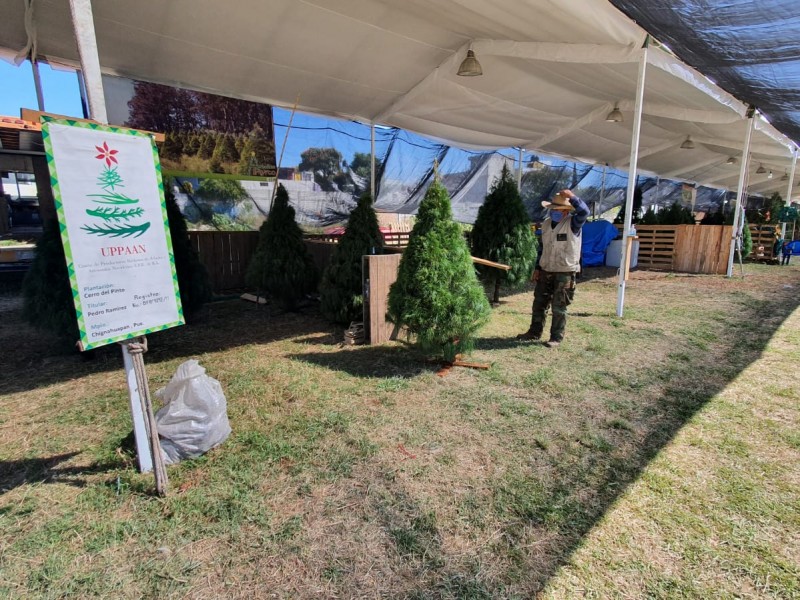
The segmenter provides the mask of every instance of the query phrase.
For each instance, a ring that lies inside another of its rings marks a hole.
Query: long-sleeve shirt
[[[578,235],[588,218],[590,211],[586,203],[578,197],[572,197],[568,199],[575,210],[571,215],[570,228],[574,235]],[[538,242],[538,248],[537,259],[535,268],[540,269],[540,262],[542,254],[542,239],[540,235]],[[555,228],[557,223],[551,220],[550,221],[551,228]]]

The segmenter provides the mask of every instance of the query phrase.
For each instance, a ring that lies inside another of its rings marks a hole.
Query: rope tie
[[[140,337],[138,341],[122,342],[128,344],[128,350],[130,354],[140,354],[148,352],[148,346],[146,337]]]

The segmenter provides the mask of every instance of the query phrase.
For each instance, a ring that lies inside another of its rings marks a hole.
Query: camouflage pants
[[[566,325],[567,307],[573,301],[575,290],[575,273],[555,273],[541,270],[534,291],[534,297],[532,311],[531,333],[541,337],[544,328],[548,306],[552,308],[552,316],[550,334],[550,339],[559,341],[563,339]]]

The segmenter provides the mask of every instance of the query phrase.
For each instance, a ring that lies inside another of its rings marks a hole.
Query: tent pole
[[[75,36],[78,48],[82,73],[84,78],[88,98],[90,118],[102,124],[108,124],[106,108],[93,19],[91,0],[70,0],[69,2]]]
[[[726,277],[730,278],[733,274],[733,269],[734,253],[737,239],[741,234],[742,228],[739,223],[742,210],[742,203],[744,195],[744,188],[749,164],[750,144],[755,121],[755,108],[751,105],[748,109],[747,114],[748,122],[741,161],[739,183],[733,221]]]
[[[523,168],[523,154],[524,150],[521,146],[519,149],[519,159],[518,157],[519,166],[517,176],[517,182],[518,190],[521,194],[521,188]]]
[[[785,201],[785,206],[787,207],[791,206],[791,195],[797,164],[798,149],[796,145],[793,152],[793,159],[790,177],[789,178],[788,186]],[[781,238],[785,240],[786,232],[786,222],[781,222]]]
[[[638,164],[639,142],[642,117],[642,111],[649,36],[646,37],[642,50],[639,63],[637,88],[635,106],[635,113],[632,134],[625,214],[618,283],[618,290],[616,314],[619,318],[623,316],[625,290],[626,284],[625,278],[628,271],[629,257],[627,239],[631,230],[633,202]]]
[[[373,202],[377,201],[376,192],[376,166],[375,143],[375,124],[373,121],[371,124],[371,168],[370,191],[373,198]]]
[[[37,100],[38,110],[45,113],[45,108],[44,97],[41,82],[38,62],[39,61],[32,57],[30,61],[33,75]]]
[[[601,191],[599,201],[602,208],[605,197],[606,174],[607,172],[607,163],[603,165],[601,184]],[[593,211],[593,220],[597,219],[596,218],[596,207],[597,203],[594,203],[592,213]]]

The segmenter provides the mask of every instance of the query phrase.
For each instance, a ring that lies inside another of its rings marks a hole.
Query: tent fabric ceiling
[[[647,33],[606,0],[349,0],[239,0],[233,4],[219,0],[106,0],[92,4],[100,62],[106,73],[291,107],[298,97],[301,110],[390,125],[468,148],[520,147],[625,169],[628,163],[639,58]],[[730,155],[741,155],[746,130],[745,105],[663,50],[649,48],[640,150],[640,170],[718,187],[737,187],[739,168],[726,162]],[[77,64],[78,58],[67,0],[34,0],[38,52],[52,61]],[[755,164],[751,168],[751,181],[761,193],[786,192],[778,177],[760,182],[754,172],[760,162],[780,175],[791,167],[790,141],[763,121],[753,136]],[[0,26],[0,45],[15,53],[27,46],[23,0],[9,5]],[[455,70],[471,46],[484,68],[482,77],[458,77]],[[606,123],[605,116],[616,104],[625,116],[622,123]],[[679,149],[688,134],[696,143],[695,151]]]
[[[714,80],[717,84],[745,102],[755,105],[775,127],[795,141],[800,143],[800,3],[796,0],[617,0],[611,0],[613,4],[673,50],[682,60]]]

